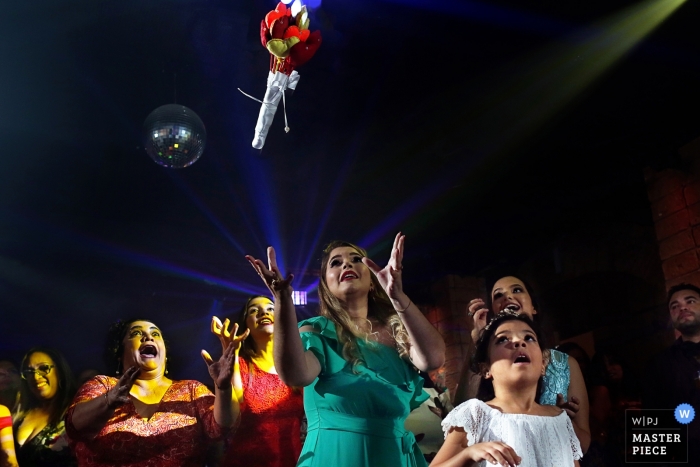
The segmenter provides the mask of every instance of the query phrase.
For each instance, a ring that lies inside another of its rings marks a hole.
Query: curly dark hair
[[[262,295],[253,295],[248,298],[244,304],[238,316],[237,323],[239,327],[236,335],[242,335],[248,328],[247,323],[247,319],[249,315],[248,309],[252,301],[257,298],[264,298],[272,301],[268,296]],[[255,355],[257,350],[253,339],[250,335],[241,343],[241,347],[238,354],[248,362],[251,362],[252,357]]]
[[[21,362],[20,368],[20,372],[28,369],[29,359],[33,354],[40,352],[49,356],[53,362],[55,366],[52,370],[56,372],[58,379],[58,386],[56,394],[51,400],[48,411],[49,415],[48,426],[54,427],[61,421],[64,414],[71,402],[75,394],[76,389],[72,372],[67,362],[61,353],[54,349],[43,347],[32,347],[24,356]],[[33,409],[44,406],[44,401],[33,394],[26,379],[22,378],[20,388],[20,395],[18,413],[18,419],[21,418]]]
[[[526,323],[533,331],[537,338],[537,343],[539,347],[543,352],[543,359],[546,352],[542,334],[536,324],[526,314],[519,314],[508,311],[504,311],[492,319],[483,329],[476,343],[476,348],[474,353],[470,362],[471,370],[476,374],[482,374],[484,365],[490,364],[489,345],[492,337],[500,326],[505,322],[517,320]],[[483,378],[476,397],[484,401],[492,400],[495,396],[492,381]],[[540,377],[537,388],[537,396],[536,401],[539,402],[539,398],[542,392],[543,382],[543,378]]]
[[[132,323],[139,321],[144,321],[156,324],[152,320],[139,317],[127,320],[119,320],[111,324],[107,336],[107,344],[105,349],[104,358],[105,363],[110,371],[123,373],[122,360],[124,349],[123,341]],[[168,341],[164,339],[166,355],[170,355]]]

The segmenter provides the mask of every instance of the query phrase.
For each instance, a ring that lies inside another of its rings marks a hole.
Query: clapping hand
[[[126,370],[120,378],[115,386],[105,394],[107,405],[111,410],[130,401],[129,393],[132,387],[139,374],[140,370],[138,366],[132,366]]]
[[[273,247],[268,247],[267,251],[268,261],[268,267],[260,260],[248,255],[245,256],[274,296],[278,297],[282,291],[292,292],[291,283],[294,277],[291,273],[285,280],[279,270],[276,261],[276,254]]]
[[[235,356],[235,346],[232,341],[225,349],[221,357],[218,361],[214,361],[210,355],[206,350],[202,350],[201,354],[207,365],[209,373],[218,389],[226,389],[231,388],[231,381],[233,374],[233,367]]]

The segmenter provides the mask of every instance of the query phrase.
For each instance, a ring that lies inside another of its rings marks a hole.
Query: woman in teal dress
[[[543,405],[555,405],[565,410],[569,415],[584,454],[587,450],[591,439],[589,424],[589,404],[585,381],[579,365],[574,358],[554,349],[547,349],[545,354],[548,361],[538,402]],[[529,318],[534,320],[539,308],[524,281],[514,276],[505,276],[498,279],[492,286],[488,305],[481,299],[474,299],[469,304],[469,317],[473,317],[474,327],[471,334],[473,343],[477,341],[480,332],[486,324],[490,310],[497,314],[507,310],[512,312],[526,314]],[[470,358],[473,353],[473,347],[466,358],[453,404],[457,405],[469,399],[487,397],[488,395],[480,393],[482,377],[470,371]]]
[[[291,275],[284,280],[277,267],[274,249],[268,247],[268,266],[258,259],[247,257],[275,297],[274,361],[280,378],[289,386],[304,386],[304,402],[309,428],[297,467],[337,466],[342,467],[424,467],[426,463],[411,433],[405,430],[404,422],[410,411],[426,399],[417,369],[428,371],[440,367],[444,362],[444,340],[403,291],[401,282],[404,236],[399,233],[395,239],[389,262],[383,269],[366,257],[364,249],[347,242],[333,242],[324,249],[319,286],[320,316],[297,323],[291,295]]]

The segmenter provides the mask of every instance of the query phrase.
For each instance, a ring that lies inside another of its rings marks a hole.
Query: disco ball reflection
[[[146,151],[153,160],[159,165],[170,168],[183,168],[189,166],[199,159],[204,150],[206,142],[206,132],[203,122],[195,112],[185,106],[174,104],[168,104],[160,107],[151,112],[144,122],[144,142]]]

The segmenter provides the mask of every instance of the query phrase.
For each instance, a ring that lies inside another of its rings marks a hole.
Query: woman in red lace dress
[[[302,392],[300,388],[292,388],[283,383],[275,371],[273,357],[274,303],[265,296],[252,296],[246,302],[238,318],[238,335],[244,338],[240,348],[240,354],[235,363],[233,380],[234,390],[241,403],[241,424],[235,433],[227,438],[225,454],[221,463],[223,467],[241,466],[290,467],[296,466],[302,447],[300,428],[304,413]],[[213,331],[226,345],[228,320],[222,325],[215,317]]]
[[[80,467],[200,467],[204,465],[206,452],[211,440],[222,437],[238,418],[239,407],[232,388],[232,366],[240,339],[233,339],[226,347],[220,360],[215,363],[206,351],[201,351],[216,388],[216,396],[198,381],[172,381],[167,376],[167,348],[160,329],[149,320],[132,320],[115,323],[110,332],[110,352],[119,377],[97,376],[81,387],[66,415],[66,428]]]

